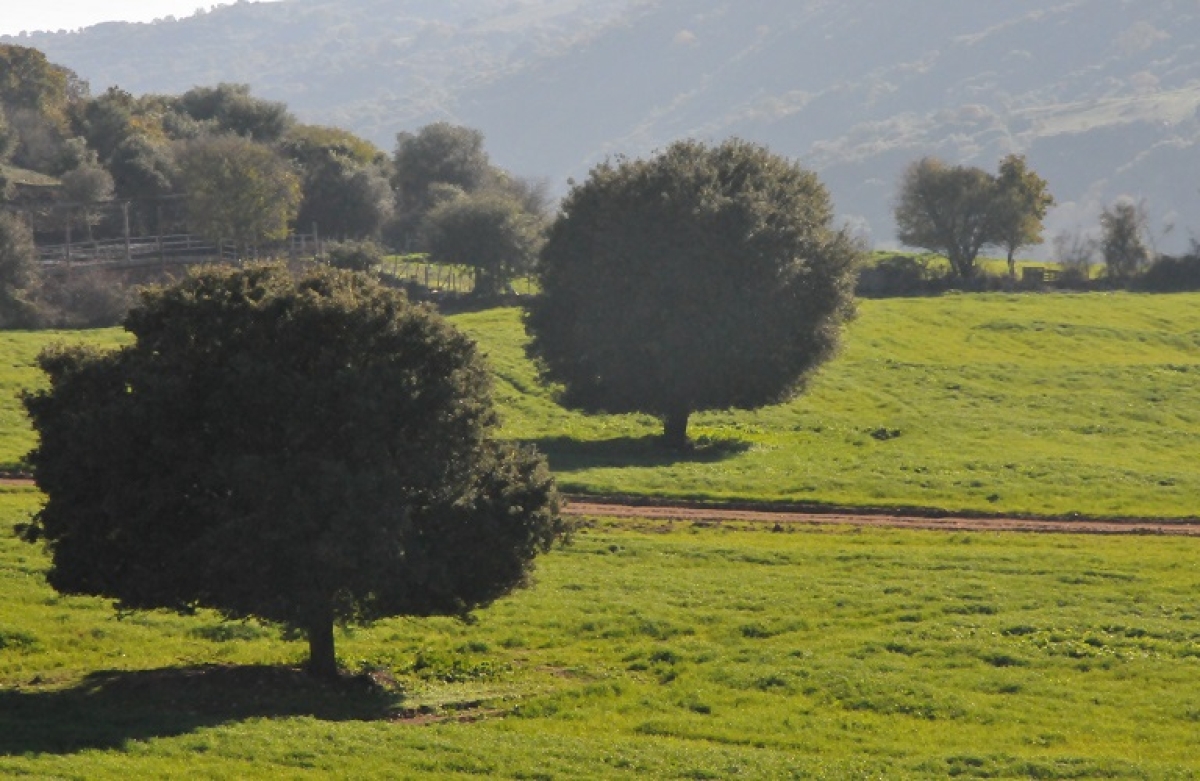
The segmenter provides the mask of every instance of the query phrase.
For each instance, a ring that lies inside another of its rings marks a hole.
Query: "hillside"
[[[889,205],[898,174],[907,163],[927,153],[992,169],[1002,155],[1019,150],[1049,180],[1061,206],[1049,218],[1049,232],[1094,226],[1099,208],[1124,194],[1147,199],[1160,249],[1174,250],[1200,229],[1200,7],[1192,0],[1119,3],[1108,0],[856,0],[844,4],[820,0],[478,0],[454,2],[359,0],[285,0],[263,6],[244,2],[192,18],[145,25],[109,24],[70,34],[39,34],[15,41],[37,47],[92,82],[93,92],[115,83],[134,92],[183,90],[199,82],[246,81],[262,97],[284,100],[305,120],[342,125],[390,148],[394,133],[443,118],[482,129],[497,163],[521,174],[549,178],[559,190],[607,153],[643,154],[680,136],[751,138],[806,161],[829,183],[842,213],[883,245],[893,240]]]

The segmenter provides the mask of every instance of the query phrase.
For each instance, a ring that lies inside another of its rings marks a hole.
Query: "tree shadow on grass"
[[[387,718],[396,712],[402,697],[365,676],[323,682],[296,668],[265,666],[227,666],[207,665],[139,671],[103,671],[92,673],[76,686],[59,690],[0,690],[0,757],[35,753],[68,754],[83,750],[120,748],[126,741],[178,736],[203,728],[258,717],[310,716],[327,721],[361,721]]]
[[[657,434],[640,437],[622,437],[604,440],[584,441],[562,436],[525,440],[523,444],[533,445],[548,458],[552,471],[559,473],[568,473],[598,467],[661,467],[687,463],[716,463],[748,451],[752,443],[734,439],[718,439],[701,437],[691,441],[686,448],[667,446]]]

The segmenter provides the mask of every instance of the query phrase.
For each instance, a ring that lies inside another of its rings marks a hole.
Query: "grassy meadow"
[[[1200,295],[1111,294],[953,295],[935,298],[860,301],[860,315],[848,328],[842,353],[818,373],[807,392],[788,404],[752,411],[711,412],[694,416],[690,431],[701,443],[694,454],[670,454],[655,447],[658,421],[640,416],[581,416],[557,407],[522,354],[524,338],[518,310],[495,310],[455,317],[455,322],[475,336],[494,365],[506,436],[534,442],[547,453],[561,485],[574,492],[917,508],[1050,515],[1187,517],[1199,515],[1200,399]]]
[[[373,675],[376,682],[328,690],[293,669],[307,647],[257,623],[226,623],[209,612],[187,617],[155,612],[118,617],[104,600],[56,595],[43,582],[44,554],[4,533],[0,545],[0,776],[47,778],[495,778],[528,779],[643,778],[1192,778],[1200,771],[1194,739],[1200,726],[1200,541],[1182,538],[1129,538],[861,530],[612,523],[599,519],[579,530],[573,543],[540,559],[535,586],[478,613],[473,625],[445,619],[397,619],[338,633],[339,655],[349,668]],[[36,504],[35,491],[0,492],[0,524],[6,529]]]
[[[0,486],[0,778],[468,778],[1192,778],[1200,774],[1200,539],[978,534],[588,520],[570,543],[539,560],[535,585],[463,621],[399,619],[338,631],[339,658],[359,678],[340,688],[314,683],[296,669],[307,646],[267,625],[157,612],[117,615],[106,600],[57,595],[45,583],[46,554],[8,531],[35,510],[40,496],[30,488]],[[863,302],[841,353],[795,402],[754,412],[705,413],[693,419],[696,452],[674,455],[655,448],[658,423],[642,416],[583,416],[558,408],[523,357],[519,312],[507,309],[454,316],[478,340],[494,366],[505,436],[542,446],[564,487],[582,492],[1067,514],[1190,517],[1200,486],[1195,468],[1200,416],[1200,296],[1081,295],[969,296]],[[0,333],[0,466],[15,468],[33,441],[15,394],[39,383],[33,357],[44,344],[67,337],[117,345],[125,335],[109,330],[78,334]]]
[[[820,370],[806,393],[789,403],[754,411],[711,412],[693,416],[690,431],[700,445],[691,453],[668,453],[657,446],[660,423],[643,415],[585,416],[559,407],[523,355],[524,336],[518,309],[498,309],[454,316],[452,320],[478,340],[494,369],[504,436],[535,444],[547,454],[563,488],[577,493],[911,508],[1056,516],[1075,514],[1102,517],[1194,517],[1200,514],[1200,333],[1200,295],[1091,294],[951,295],[935,298],[866,300],[846,333],[843,353]],[[111,328],[87,333],[0,333],[0,468],[15,468],[34,441],[15,394],[42,381],[32,364],[39,348],[55,340],[80,338],[114,345],[126,335]]]

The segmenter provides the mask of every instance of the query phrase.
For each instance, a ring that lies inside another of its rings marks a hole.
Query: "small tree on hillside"
[[[526,583],[533,558],[563,533],[553,481],[539,455],[497,443],[488,374],[471,341],[434,314],[362,275],[322,268],[296,281],[280,266],[205,269],[170,288],[147,291],[126,319],[134,344],[107,353],[84,347],[50,349],[39,357],[50,387],[24,397],[40,442],[29,458],[47,503],[24,532],[26,540],[46,540],[52,556],[48,582],[60,592],[114,597],[126,609],[214,607],[228,617],[261,616],[307,633],[313,674],[336,675],[333,625],[397,615],[462,615]]]
[[[483,296],[499,294],[517,277],[531,271],[543,238],[543,222],[539,216],[524,211],[518,201],[507,195],[486,192],[481,194],[460,196],[446,201],[433,208],[426,216],[422,224],[423,240],[432,260],[439,263],[460,263],[473,267],[476,275],[476,293]]]
[[[995,243],[1005,250],[1010,278],[1016,278],[1015,253],[1023,247],[1043,243],[1043,221],[1049,208],[1054,205],[1054,198],[1048,191],[1048,183],[1028,168],[1024,156],[1010,155],[1001,161],[997,178]]]
[[[1119,282],[1128,281],[1146,262],[1151,255],[1145,240],[1148,222],[1145,209],[1128,199],[1119,201],[1109,208],[1104,209],[1100,218],[1102,233],[1100,245],[1108,276],[1111,280]]]
[[[111,200],[114,194],[114,180],[110,173],[94,159],[94,152],[91,159],[84,162],[63,174],[61,178],[61,195],[68,204],[68,220],[78,218],[87,232],[88,240],[92,240],[92,229],[100,220],[99,204]]]
[[[693,411],[734,407],[750,408],[784,400],[797,391],[809,373],[833,352],[842,322],[851,312],[851,288],[860,250],[845,232],[832,228],[832,207],[826,191],[814,174],[760,146],[733,139],[713,148],[691,141],[675,143],[654,159],[604,162],[567,196],[542,253],[537,276],[542,292],[531,304],[525,321],[532,338],[529,349],[549,380],[561,384],[564,403],[587,411],[644,412],[662,418],[666,443],[676,447],[686,443],[688,418]]]
[[[976,270],[976,258],[984,245],[995,243],[997,220],[996,206],[997,188],[994,177],[979,168],[964,166],[949,166],[935,158],[925,158],[909,166],[902,176],[894,209],[898,239],[905,244],[944,254],[949,261],[953,272],[961,280],[972,279]]]

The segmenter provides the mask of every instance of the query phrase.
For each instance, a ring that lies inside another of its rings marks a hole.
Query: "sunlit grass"
[[[117,618],[103,600],[54,595],[40,578],[46,560],[37,549],[4,535],[0,546],[0,776],[95,778],[193,777],[516,778],[833,778],[892,777],[1184,778],[1200,771],[1194,740],[1200,717],[1200,571],[1196,566],[1199,541],[1179,538],[1100,538],[825,529],[595,523],[579,531],[574,544],[541,558],[534,587],[481,612],[473,625],[445,619],[393,620],[338,634],[343,664],[395,680],[390,690],[338,692],[312,686],[286,668],[303,658],[303,643],[283,640],[271,627],[157,613]],[[37,500],[33,491],[0,493],[0,520],[5,529]]]
[[[105,345],[115,345],[128,340],[127,335],[121,329],[102,329],[90,331],[0,331],[0,470],[12,470],[18,468],[22,459],[34,443],[34,438],[18,396],[22,391],[41,387],[45,382],[43,373],[36,367],[36,357],[43,348],[57,342],[76,343],[84,342]]]
[[[1089,294],[951,295],[935,298],[861,301],[859,318],[848,326],[843,352],[821,370],[808,391],[790,403],[749,412],[714,412],[695,415],[690,429],[700,446],[692,453],[665,452],[655,443],[661,424],[645,415],[587,416],[558,407],[523,354],[525,339],[518,309],[498,309],[456,316],[452,320],[474,336],[493,366],[505,437],[533,442],[547,452],[561,485],[574,492],[924,508],[1047,515],[1186,517],[1198,515],[1200,439],[1200,295]],[[12,469],[34,442],[16,394],[41,382],[33,360],[41,346],[62,338],[116,344],[126,336],[113,329],[59,334],[6,332],[0,338],[0,467]]]
[[[1193,516],[1198,515],[1200,438],[1200,296],[1189,294],[1156,296],[1121,294],[953,295],[936,298],[860,301],[860,317],[848,327],[843,353],[821,370],[808,391],[791,403],[749,412],[712,412],[694,416],[690,432],[701,444],[695,453],[671,454],[654,446],[659,422],[643,416],[583,416],[558,407],[522,355],[524,336],[518,310],[495,310],[453,318],[478,339],[494,366],[507,436],[537,442],[547,453],[562,485],[576,492],[914,507],[1051,515],[1078,513],[1097,516]]]

